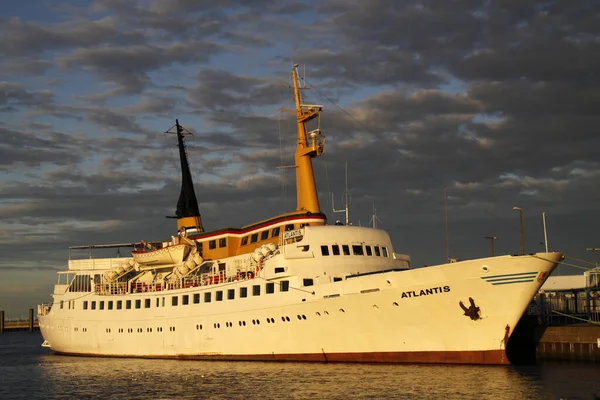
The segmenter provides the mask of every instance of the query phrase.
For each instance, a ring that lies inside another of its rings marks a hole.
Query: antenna
[[[334,204],[334,197],[332,192],[332,212],[345,212],[345,225],[350,225],[349,218],[349,207],[351,204],[351,196],[348,190],[348,177],[347,160],[345,166],[345,191],[343,195],[342,194],[342,199],[345,205],[345,209],[340,210],[336,210]]]
[[[374,203],[373,204],[373,212],[372,216],[370,220],[371,223],[373,228],[376,229],[377,227],[377,222],[378,220],[381,224],[382,222],[376,215],[376,209]]]
[[[548,242],[546,226],[546,214],[544,211],[542,214],[543,222],[544,238],[545,250],[547,254],[548,252]]]
[[[446,259],[448,262],[449,258],[449,242],[448,223],[447,202],[446,188],[444,185],[444,204],[445,220],[446,240]]]

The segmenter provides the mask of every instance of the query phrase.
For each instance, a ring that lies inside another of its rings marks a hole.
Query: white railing
[[[39,305],[38,306],[38,316],[43,316],[48,315],[52,307],[52,304],[41,304]]]
[[[123,258],[117,258],[79,259],[69,260],[68,265],[69,270],[106,270],[114,268],[122,264],[122,263],[132,259],[131,257]]]

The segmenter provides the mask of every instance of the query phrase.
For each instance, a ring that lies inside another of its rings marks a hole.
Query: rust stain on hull
[[[56,351],[57,354],[75,356],[84,356],[133,358],[200,360],[225,361],[264,361],[295,362],[337,362],[360,363],[417,363],[440,364],[474,364],[505,365],[510,364],[504,350],[483,350],[481,351],[434,351],[412,352],[380,352],[358,353],[327,353],[326,357],[324,353],[296,354],[269,354],[243,355],[208,354],[172,355],[103,355],[87,353],[81,354]]]

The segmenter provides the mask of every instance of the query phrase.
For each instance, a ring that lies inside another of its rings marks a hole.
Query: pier
[[[14,319],[6,320],[5,315],[5,311],[0,311],[0,335],[9,332],[30,332],[39,331],[39,325],[37,320],[35,319],[33,309],[29,309],[28,318],[26,319]]]

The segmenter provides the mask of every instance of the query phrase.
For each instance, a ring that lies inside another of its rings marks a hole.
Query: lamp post
[[[596,260],[596,251],[599,250],[600,250],[600,248],[592,247],[594,248],[589,248],[585,249],[588,251],[592,251],[593,255],[593,258],[594,268],[598,267]]]
[[[522,210],[523,211],[520,207],[516,207],[516,206],[512,208],[515,211],[519,211],[520,225],[520,237],[521,251],[521,255],[524,255],[524,239],[523,220]]]
[[[500,237],[490,236],[486,236],[483,238],[489,239],[491,244],[491,255],[493,258],[495,254],[494,249],[494,240],[500,239],[498,238]]]

